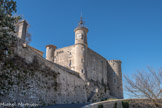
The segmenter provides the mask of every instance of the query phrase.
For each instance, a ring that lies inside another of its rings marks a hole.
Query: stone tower
[[[51,45],[47,45],[46,48],[46,59],[52,62],[54,62],[54,54],[56,47],[57,46]]]
[[[23,20],[19,22],[18,23],[16,26],[17,30],[16,30],[18,34],[18,36],[17,34],[18,38],[22,39],[23,42],[25,42],[26,35],[27,31],[28,24],[26,20]]]
[[[111,94],[116,97],[119,98],[123,99],[121,98],[123,98],[123,94],[122,79],[121,64],[122,62],[119,60],[109,60],[108,62],[111,68],[110,71],[109,75],[110,73],[110,78],[108,78],[112,81],[111,82],[109,85],[111,90]]]
[[[82,79],[85,80],[86,80],[86,70],[87,72],[86,68],[87,60],[86,61],[87,53],[87,46],[88,48],[87,39],[87,34],[88,30],[84,25],[83,21],[82,20],[82,16],[79,23],[79,24],[77,28],[76,27],[74,31],[75,33],[75,47],[74,62],[74,70],[79,73]]]

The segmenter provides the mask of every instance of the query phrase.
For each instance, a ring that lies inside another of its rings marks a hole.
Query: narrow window
[[[84,73],[85,73],[84,69],[81,69],[81,72]]]
[[[83,39],[83,35],[81,35],[81,39]]]
[[[115,72],[113,72],[113,77],[116,77]]]
[[[114,83],[116,84],[116,79],[114,79]]]
[[[72,57],[72,53],[70,51],[69,53],[69,57]]]
[[[84,63],[84,59],[81,59],[81,62]]]
[[[71,67],[71,59],[69,62],[69,67]]]

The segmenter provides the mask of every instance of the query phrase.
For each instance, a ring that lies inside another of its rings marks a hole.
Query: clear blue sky
[[[55,45],[59,48],[75,44],[74,43],[74,29],[77,25],[80,18],[80,14],[82,10],[82,12],[86,27],[89,29],[88,36],[88,46],[109,60],[112,59],[118,59],[122,61],[122,68],[123,74],[130,75],[137,72],[135,70],[141,70],[145,69],[148,65],[156,69],[162,68],[162,0],[17,0],[17,4],[18,8],[17,14],[20,15],[29,22],[30,26],[29,31],[32,36],[32,40],[30,45],[44,52],[45,55],[45,46],[49,44]]]

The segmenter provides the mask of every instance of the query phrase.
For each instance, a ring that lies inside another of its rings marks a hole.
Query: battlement
[[[106,60],[110,63],[115,62],[122,63],[122,61],[120,60]]]

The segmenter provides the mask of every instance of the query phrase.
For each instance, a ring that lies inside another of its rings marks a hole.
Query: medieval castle
[[[74,45],[69,46],[62,48],[57,49],[56,46],[52,45],[47,45],[46,48],[46,56],[45,60],[42,56],[43,56],[43,52],[36,49],[28,45],[24,45],[24,43],[22,48],[24,51],[28,49],[23,49],[23,48],[28,47],[32,53],[36,56],[39,56],[39,59],[52,69],[60,73],[60,75],[57,80],[57,82],[60,86],[59,88],[59,92],[60,94],[56,96],[55,102],[58,103],[63,103],[64,100],[68,103],[79,101],[80,103],[90,101],[98,101],[109,98],[123,98],[122,76],[121,67],[121,61],[119,60],[108,60],[94,51],[88,47],[87,38],[88,28],[85,27],[82,19],[81,17],[79,24],[77,25],[79,26],[74,29],[75,35],[75,41]],[[27,27],[28,23],[24,20],[18,23],[17,28],[17,36],[25,43],[25,39]],[[31,56],[31,53],[28,55],[25,53],[21,54],[21,56],[25,54],[26,58],[30,55],[28,59],[29,61]],[[53,91],[52,90],[50,96],[53,93]],[[25,52],[29,53],[29,50]],[[47,79],[47,83],[50,82]],[[57,91],[56,94],[58,93]]]

